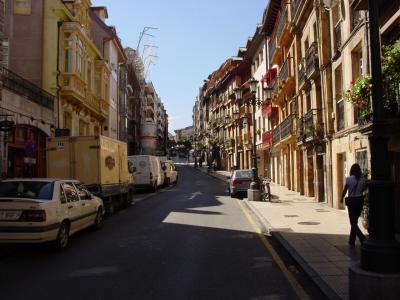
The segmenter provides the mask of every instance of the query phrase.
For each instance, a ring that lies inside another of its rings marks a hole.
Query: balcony
[[[316,41],[310,45],[306,52],[306,73],[308,78],[312,78],[317,74],[318,74],[319,67],[318,50]]]
[[[273,62],[273,59],[275,56],[277,44],[277,40],[275,34],[269,41],[269,61],[272,66]]]
[[[31,101],[45,108],[52,110],[54,109],[54,105],[55,97],[44,90],[43,90],[34,84],[13,72],[3,67],[0,67],[0,72],[1,80],[3,83],[3,87],[8,89],[20,95],[27,97]]]
[[[279,125],[277,126],[273,129],[273,143],[276,144],[280,142],[281,138],[280,126]]]
[[[296,136],[297,140],[297,144],[302,144],[304,140],[304,125],[303,118],[301,118],[297,120]]]
[[[293,130],[293,115],[289,115],[289,116],[285,118],[285,119],[280,125],[280,136],[282,140],[288,137],[292,134]]]
[[[83,102],[85,98],[86,95],[85,90],[86,86],[84,81],[79,78],[77,74],[73,73],[62,73],[61,76],[61,81],[62,85],[61,92],[61,96],[62,96],[72,102]]]
[[[271,148],[273,145],[273,131],[271,130],[268,131],[263,133],[262,136],[262,147],[265,149]]]
[[[300,63],[298,69],[298,88],[301,89],[306,81],[306,73],[305,68],[303,63]]]
[[[323,133],[324,128],[322,120],[322,111],[319,109],[312,109],[306,113],[303,117],[303,125],[304,137],[306,142],[311,141],[322,138],[324,133],[324,131]]]
[[[288,30],[289,24],[288,15],[288,11],[286,7],[285,9],[281,11],[279,18],[278,24],[277,25],[276,34],[277,40],[279,44],[286,40],[288,36]]]
[[[273,106],[272,102],[270,101],[268,102],[263,102],[262,105],[262,116],[265,118],[270,118],[276,115],[278,111],[278,107]]]

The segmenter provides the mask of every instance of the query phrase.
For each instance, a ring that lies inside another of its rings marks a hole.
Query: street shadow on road
[[[226,185],[198,173],[192,172],[184,166],[178,166],[181,180],[177,186],[139,203],[107,219],[104,228],[100,231],[85,230],[72,237],[70,246],[64,253],[56,254],[40,253],[40,248],[32,252],[29,247],[20,249],[1,260],[0,287],[4,299],[21,299],[28,295],[38,295],[43,300],[42,290],[44,281],[50,296],[59,290],[58,299],[232,299],[293,299],[297,297],[272,257],[261,244],[259,238],[238,206],[237,201],[227,196]],[[75,287],[66,289],[65,285]]]

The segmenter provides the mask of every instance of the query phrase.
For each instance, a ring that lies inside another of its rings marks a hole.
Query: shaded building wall
[[[28,80],[41,87],[42,85],[42,69],[43,37],[43,11],[44,7],[43,0],[37,0],[27,1],[25,5],[18,7],[14,4],[14,0],[5,0],[5,9],[4,32],[5,37],[9,42],[9,69],[13,71]],[[29,51],[26,50],[29,46]]]

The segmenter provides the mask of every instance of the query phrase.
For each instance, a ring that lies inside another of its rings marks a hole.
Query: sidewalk
[[[350,228],[347,211],[332,208],[322,203],[315,202],[314,198],[306,197],[279,185],[271,184],[271,190],[274,197],[273,202],[251,202],[246,199],[244,201],[250,209],[257,217],[270,234],[277,238],[302,267],[330,299],[348,299],[348,268],[353,264],[358,262],[360,249],[359,243],[355,248],[348,245],[348,237]],[[217,171],[217,173],[211,172],[210,175],[225,181],[230,172]],[[207,173],[206,169],[201,171]]]

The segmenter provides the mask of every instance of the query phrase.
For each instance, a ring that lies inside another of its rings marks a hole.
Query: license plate
[[[21,215],[22,212],[20,211],[14,211],[10,210],[8,211],[0,211],[0,221],[14,221],[19,219]]]

